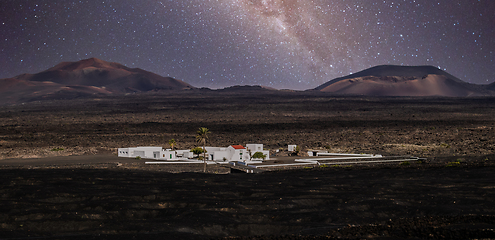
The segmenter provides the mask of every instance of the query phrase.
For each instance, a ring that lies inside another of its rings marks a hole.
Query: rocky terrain
[[[328,167],[248,174],[165,173],[158,167],[153,170],[130,168],[115,165],[88,165],[84,167],[6,168],[0,169],[1,186],[0,233],[3,239],[165,239],[441,239],[491,239],[495,237],[495,195],[493,174],[495,157],[491,156],[488,160],[475,161],[471,159],[453,166],[439,162],[395,165]]]
[[[495,98],[402,98],[344,97],[312,92],[282,92],[253,87],[236,87],[220,91],[194,89],[173,94],[134,94],[126,96],[106,96],[68,101],[48,101],[6,106],[0,108],[0,219],[0,236],[5,239],[32,238],[59,239],[164,239],[394,239],[398,238],[421,239],[494,239],[495,211],[494,150]],[[205,175],[200,166],[147,166],[135,159],[119,159],[114,156],[118,147],[154,145],[168,147],[167,140],[176,139],[178,149],[196,147],[195,136],[198,127],[208,127],[211,132],[208,145],[225,146],[232,144],[262,143],[273,152],[290,144],[297,144],[305,151],[309,149],[326,149],[332,152],[381,154],[390,156],[411,155],[428,158],[422,162],[351,166],[330,166],[250,174],[228,174],[228,169],[213,165]]]
[[[495,98],[384,98],[338,97],[310,92],[283,93],[269,91],[258,94],[248,91],[217,92],[209,90],[191,90],[173,95],[149,94],[133,95],[125,97],[110,97],[70,101],[57,101],[11,106],[0,108],[0,159],[89,154],[113,152],[119,147],[154,145],[168,147],[168,139],[176,139],[178,149],[195,147],[195,132],[200,127],[207,127],[212,132],[208,144],[214,146],[227,146],[233,144],[263,143],[268,150],[285,149],[288,144],[298,144],[304,152],[308,149],[327,149],[332,152],[353,153],[373,153],[387,155],[412,155],[431,158],[442,156],[451,156],[461,158],[468,156],[481,156],[493,153],[495,140],[493,133],[495,108]]]

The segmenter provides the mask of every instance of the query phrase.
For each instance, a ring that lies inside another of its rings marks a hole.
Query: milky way
[[[0,71],[0,78],[12,77],[22,73],[35,73],[53,66],[62,61],[76,61],[91,57],[96,57],[106,61],[118,62],[130,67],[137,67],[163,75],[181,79],[195,86],[216,88],[237,85],[264,85],[279,88],[304,89],[313,88],[329,80],[381,64],[412,65],[432,65],[443,69],[467,82],[485,84],[495,81],[495,17],[495,1],[489,0],[380,0],[304,0],[165,0],[93,1],[47,0],[31,1],[3,0],[0,6],[0,60],[4,63]]]

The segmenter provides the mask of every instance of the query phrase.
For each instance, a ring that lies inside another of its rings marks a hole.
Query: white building
[[[163,159],[168,160],[175,159],[177,158],[176,153],[177,152],[170,150],[172,149],[168,149],[164,150],[162,148],[162,151],[160,153],[160,158],[158,159]]]
[[[262,152],[263,150],[263,144],[246,144],[246,148],[253,153],[258,152]]]
[[[288,145],[288,151],[290,152],[294,152],[296,150],[297,146],[298,145]]]
[[[257,152],[261,152],[262,154],[266,156],[265,160],[269,160],[269,156],[270,154],[268,150],[264,150],[263,148],[263,144],[246,144],[246,147],[248,151],[251,155],[251,156]],[[264,160],[262,159],[256,159],[259,160]]]
[[[244,161],[249,160],[250,157],[246,148],[240,145],[232,145],[227,148],[227,150],[229,158],[228,157],[229,161]]]
[[[162,159],[167,160],[172,159],[176,159],[176,153],[170,149],[164,149],[161,147],[130,147],[128,148],[119,148],[118,151],[118,155],[119,157],[123,157],[136,158],[136,157],[152,159]]]
[[[228,147],[205,147],[207,158],[207,160],[220,161],[249,161],[254,153],[261,152],[266,156],[265,160],[269,160],[269,151],[263,150],[263,144],[247,144],[246,147],[239,145],[232,145]],[[194,155],[190,149],[186,150],[177,150],[173,151],[170,149],[164,149],[161,147],[131,147],[127,148],[118,148],[118,156],[123,157],[134,158],[138,157],[143,158],[160,160],[183,159],[189,159],[194,158]],[[262,159],[252,159],[255,160],[264,160]]]
[[[230,160],[230,158],[226,148],[216,147],[208,147],[204,148],[206,149],[208,157],[208,160],[221,161],[226,161]]]
[[[176,157],[179,158],[185,158],[192,159],[194,156],[193,151],[192,153],[190,149],[186,149],[188,150],[178,150],[174,151],[176,152]]]

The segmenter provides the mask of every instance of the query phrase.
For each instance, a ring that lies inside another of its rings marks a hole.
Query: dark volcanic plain
[[[0,238],[18,238],[89,239],[98,238],[181,239],[237,238],[280,239],[360,239],[429,238],[444,239],[495,238],[495,154],[495,138],[493,131],[495,124],[495,98],[397,98],[343,97],[314,92],[272,91],[254,87],[235,87],[223,90],[198,89],[167,94],[155,93],[73,100],[57,100],[0,107]],[[195,147],[195,132],[200,127],[208,127],[211,133],[208,145],[225,146],[232,144],[263,143],[267,149],[287,148],[287,144],[297,144],[304,149],[327,149],[332,152],[353,153],[371,153],[387,155],[410,155],[428,158],[421,163],[377,165],[334,166],[269,172],[257,174],[222,174],[229,170],[218,166],[209,166],[209,174],[200,173],[201,166],[147,166],[136,160],[119,160],[113,155],[118,147],[153,145],[167,147],[168,140],[175,138],[179,149]],[[55,160],[68,155],[84,155],[71,163]]]

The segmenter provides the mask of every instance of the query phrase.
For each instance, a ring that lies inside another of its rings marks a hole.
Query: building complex
[[[207,160],[228,162],[233,161],[242,161],[242,162],[254,160],[269,160],[269,151],[263,149],[263,144],[247,144],[245,147],[241,145],[233,145],[226,147],[205,147]],[[153,147],[140,147],[118,148],[118,157],[125,157],[134,158],[138,157],[147,159],[164,160],[173,160],[190,159],[194,158],[194,154],[190,149],[184,150],[163,149],[162,147]],[[262,159],[253,159],[252,156],[257,152],[261,152],[265,158]]]

